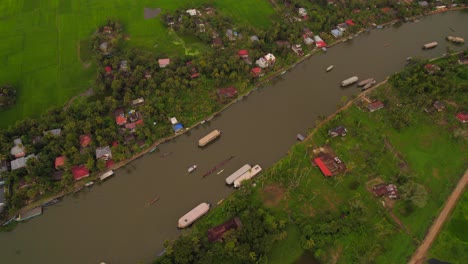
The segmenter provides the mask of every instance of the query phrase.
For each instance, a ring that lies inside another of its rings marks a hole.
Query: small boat
[[[284,71],[280,74],[282,75],[286,73],[288,71]]]
[[[376,82],[375,80],[372,81],[363,86],[362,89],[363,91],[368,89],[373,86]]]
[[[327,72],[331,71],[334,67],[334,65],[330,65],[330,66],[326,68],[326,72]]]
[[[411,61],[412,59],[412,57],[408,57],[407,56],[406,61]]]
[[[194,171],[197,167],[196,163],[195,165],[193,165],[187,169],[188,173],[190,173]]]
[[[162,154],[161,157],[166,157],[172,154],[172,152],[169,152]]]
[[[382,29],[384,27],[382,25],[378,25],[377,28],[378,29]]]
[[[157,202],[160,198],[158,197],[157,197],[153,198],[153,199],[148,201],[146,205],[147,206],[149,206]]]
[[[218,176],[220,174],[225,170],[223,169],[218,172],[217,173]]]
[[[51,200],[43,204],[42,203],[42,207],[46,207],[51,206],[59,202],[61,200],[57,199],[52,199],[54,200]]]
[[[88,182],[84,185],[87,187],[91,186],[95,183],[92,181]]]
[[[305,139],[305,137],[301,134],[297,134],[296,137],[296,139],[300,141],[304,141]]]
[[[325,47],[320,48],[322,49],[322,51],[326,52],[327,50],[327,48]]]
[[[152,153],[157,150],[157,147],[152,148],[149,152],[150,153]]]
[[[385,43],[384,46],[385,47],[389,46],[391,44],[389,43]]]
[[[372,82],[375,81],[374,78],[368,78],[370,79],[366,79],[358,83],[357,86],[359,87],[367,85],[367,84]]]

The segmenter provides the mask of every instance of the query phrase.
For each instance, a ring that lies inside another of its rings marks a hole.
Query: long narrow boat
[[[43,207],[51,206],[59,202],[61,200],[59,199],[55,199],[51,200],[42,204]]]
[[[227,159],[221,162],[215,166],[210,170],[205,173],[202,177],[205,177],[211,174],[221,167],[225,165],[228,162],[236,156],[232,156]]]
[[[330,65],[330,66],[326,68],[326,72],[327,72],[331,71],[334,67],[334,65]]]
[[[189,226],[209,211],[211,205],[208,203],[201,203],[179,219],[178,222],[178,228],[185,228]]]
[[[370,79],[366,79],[362,81],[357,84],[358,87],[365,86],[365,85],[374,81],[374,78],[368,78]]]

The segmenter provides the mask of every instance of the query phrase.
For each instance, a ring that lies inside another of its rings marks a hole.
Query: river
[[[446,52],[447,42],[443,39],[448,35],[456,35],[468,39],[468,12],[455,11],[422,18],[418,23],[396,24],[383,29],[375,29],[329,49],[327,53],[313,56],[275,80],[272,84],[258,89],[210,121],[160,146],[160,151],[147,155],[116,171],[115,176],[103,184],[98,184],[77,194],[68,196],[60,203],[45,210],[43,215],[19,224],[13,231],[0,233],[0,263],[80,263],[98,263],[102,260],[112,264],[123,263],[150,262],[162,250],[164,240],[175,239],[182,233],[177,228],[177,219],[202,201],[215,205],[234,190],[225,186],[224,180],[231,173],[246,163],[257,164],[267,168],[286,155],[288,150],[296,141],[296,133],[306,134],[313,126],[318,115],[328,115],[335,111],[341,98],[358,93],[357,87],[340,88],[341,81],[356,74],[361,80],[372,76],[379,82],[403,68],[407,57],[437,57]],[[214,129],[223,130],[221,138],[203,149],[197,147],[197,140]],[[233,155],[236,156],[224,167],[224,172],[219,175],[214,173],[203,179],[201,175],[223,160]],[[432,50],[422,51],[422,45],[436,40],[440,45]],[[191,164],[199,164],[198,168],[193,174],[187,175],[186,170]],[[154,204],[146,207],[147,202],[157,196],[161,199]],[[331,72],[324,73],[329,64],[335,66]],[[165,152],[173,152],[170,156],[160,157]]]

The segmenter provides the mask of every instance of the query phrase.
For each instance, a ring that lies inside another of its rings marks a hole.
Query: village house
[[[112,159],[112,154],[111,150],[109,146],[104,146],[106,147],[100,147],[96,148],[96,159],[102,159],[106,161],[110,159]]]
[[[215,9],[212,7],[206,7],[204,10],[205,14],[208,15],[214,15],[215,13]]]
[[[344,22],[349,26],[354,26],[355,24],[353,20],[351,19],[349,19]]]
[[[343,32],[346,31],[347,27],[348,29],[348,24],[344,23],[341,23],[337,25],[337,29]]]
[[[228,29],[226,32],[226,34],[229,40],[231,41],[235,41],[237,39],[242,39],[242,35],[236,31],[232,30],[233,29]]]
[[[312,38],[308,37],[307,38],[304,34],[304,43],[308,46],[312,45],[314,42],[314,40]]]
[[[193,79],[197,78],[201,75],[200,74],[194,66],[193,67],[192,61],[188,61],[186,64],[187,67],[189,67],[190,78]]]
[[[205,32],[206,30],[205,22],[202,20],[198,18],[196,19],[193,20],[193,21],[198,29],[200,33]]]
[[[292,46],[292,50],[295,51],[293,52],[299,56],[303,56],[304,54],[303,49],[302,51],[302,46],[299,44],[295,44]]]
[[[418,2],[419,6],[424,7],[428,7],[429,5],[430,4],[426,1],[420,1]]]
[[[308,28],[304,28],[303,31],[303,36],[308,37],[312,38],[314,35],[312,31]]]
[[[120,60],[119,66],[119,70],[122,71],[128,71],[128,62],[126,60],[122,60],[121,62]]]
[[[190,10],[186,10],[186,13],[190,15],[191,16],[195,16],[199,15],[197,16],[201,15],[200,11],[199,11],[195,9],[188,9]]]
[[[80,144],[81,148],[82,146],[83,148],[88,146],[92,141],[91,135],[89,134],[84,134],[79,137]]]
[[[340,136],[346,136],[347,130],[344,126],[339,126],[335,128],[328,131],[328,135],[333,138],[333,137]]]
[[[259,39],[258,36],[254,35],[253,34],[250,38],[250,39],[252,42],[256,42],[260,40]]]
[[[104,34],[108,34],[108,35],[112,34],[112,32],[113,28],[110,26],[104,26],[102,32]]]
[[[183,126],[176,118],[177,117],[172,117],[171,116],[170,121],[172,125],[172,127],[175,133],[179,132],[179,131],[183,130],[184,127]]]
[[[343,163],[337,156],[333,157],[331,155],[327,154],[321,154],[317,157],[313,159],[314,162],[319,168],[324,175],[324,176],[329,177],[333,176],[345,170],[346,168]]]
[[[433,107],[439,112],[443,111],[444,109],[445,111],[445,107],[446,107],[444,103],[440,101],[436,101],[433,103]]]
[[[42,142],[42,137],[40,136],[34,136],[32,139],[32,144],[34,145],[43,143]]]
[[[456,118],[461,122],[463,123],[467,123],[468,121],[468,113],[467,111],[464,111],[460,112],[456,114]]]
[[[236,217],[218,226],[209,229],[207,233],[208,233],[208,240],[211,242],[222,241],[223,238],[226,232],[230,230],[237,229],[242,227],[242,223],[240,219],[241,218]]]
[[[49,135],[54,136],[56,137],[61,136],[61,129],[51,129],[53,130],[43,131],[43,135],[45,136]]]
[[[132,106],[136,107],[135,106],[143,105],[145,101],[143,97],[139,97],[141,98],[138,98],[132,101]]]
[[[107,54],[109,53],[108,50],[108,43],[106,42],[102,42],[99,46],[99,48],[103,54]]]
[[[74,166],[71,170],[73,177],[74,180],[77,181],[81,179],[89,176],[90,174],[89,170],[84,166],[86,165],[81,165],[77,166]]]
[[[219,99],[223,99],[236,97],[238,93],[237,89],[231,86],[231,87],[224,88],[220,89],[217,90],[217,95]]]
[[[250,61],[248,50],[239,50],[238,52],[238,56],[246,63],[250,65],[252,64],[251,59]]]
[[[169,58],[165,58],[163,59],[159,59],[158,62],[160,68],[164,68],[168,66],[170,64],[170,60]]]
[[[304,8],[300,7],[301,8],[297,8],[297,11],[299,15],[302,18],[300,19],[306,20],[308,19],[307,12],[308,11]]]
[[[367,109],[371,112],[377,111],[378,110],[384,108],[384,104],[380,101],[375,101],[371,103],[370,102],[367,106]]]
[[[399,197],[398,191],[396,186],[394,184],[390,184],[380,183],[381,184],[374,185],[372,188],[372,190],[376,197],[386,196],[387,197],[391,199],[398,199]]]
[[[38,158],[34,155],[36,154],[30,154],[30,155],[13,160],[11,162],[10,166],[12,171],[18,169],[26,167],[28,159],[34,159]]]
[[[110,66],[106,66],[104,69],[106,73],[106,75],[110,75],[112,72],[112,67]]]
[[[441,69],[438,65],[432,64],[427,64],[424,66],[424,70],[429,74],[433,74],[441,70]]]
[[[337,38],[341,37],[343,33],[341,33],[343,32],[337,29],[333,29],[332,31],[331,29],[331,34],[336,38]]]
[[[131,130],[131,132],[134,132],[136,127],[144,124],[143,119],[140,113],[134,110],[131,110],[128,114],[128,119],[129,123],[125,124],[125,128]]]
[[[55,162],[55,169],[58,170],[61,168],[59,167],[63,167],[65,164],[66,159],[65,156],[58,156],[60,157],[56,157]]]
[[[276,60],[276,59],[274,55],[270,53],[269,53],[263,57],[259,58],[256,62],[257,65],[261,68],[265,68],[273,66]]]
[[[124,113],[124,109],[121,108],[114,111],[115,120],[117,125],[122,126],[126,124],[127,120]]]
[[[10,153],[10,154],[16,158],[20,158],[25,156],[26,154],[25,148],[23,145],[21,138],[18,138],[14,140],[14,147],[11,148]]]
[[[223,43],[221,38],[219,37],[215,37],[214,39],[213,37],[212,46],[212,47],[216,47],[221,48],[223,47]]]
[[[171,16],[166,16],[166,24],[169,25],[167,26],[172,28],[175,24],[175,21],[173,17]]]
[[[8,171],[9,168],[8,163],[6,160],[0,160],[0,179],[2,179],[2,173]]]
[[[259,77],[263,75],[262,73],[262,69],[260,67],[256,67],[252,69],[251,72],[252,77],[257,78],[255,77]]]

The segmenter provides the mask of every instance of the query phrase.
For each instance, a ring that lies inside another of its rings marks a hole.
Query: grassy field
[[[429,253],[429,258],[434,258],[451,263],[456,264],[465,263],[468,258],[468,229],[466,228],[468,225],[468,193],[465,192],[453,212],[450,220],[445,225],[442,231],[439,235]]]
[[[136,1],[126,0],[105,1],[101,0],[74,0],[66,1],[44,0],[28,0],[20,1],[6,0],[0,2],[0,33],[2,37],[0,48],[0,83],[10,83],[19,88],[16,106],[6,111],[0,112],[0,127],[6,127],[25,117],[35,117],[50,106],[63,104],[73,96],[91,87],[96,71],[90,60],[89,39],[96,29],[110,19],[120,21],[124,26],[129,38],[126,45],[151,50],[158,54],[169,56],[182,55],[204,47],[193,38],[181,37],[170,33],[158,18],[145,20],[143,16],[144,8],[162,8],[162,13],[180,8],[188,8],[212,1],[202,0],[186,0],[182,1],[164,0],[159,1],[143,0]],[[218,1],[213,4],[221,14],[232,17],[237,24],[266,27],[271,23],[270,17],[274,12],[267,0],[248,1],[244,0],[235,1]]]

